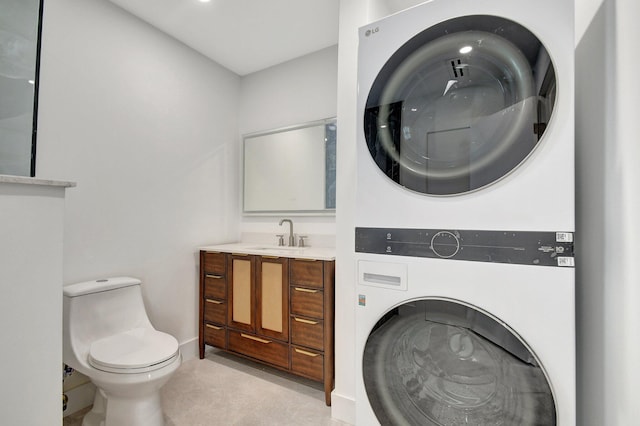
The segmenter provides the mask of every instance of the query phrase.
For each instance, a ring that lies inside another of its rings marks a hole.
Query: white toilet
[[[141,293],[140,280],[128,277],[119,277],[72,284],[64,287],[63,362],[90,378],[97,388],[94,406],[83,420],[83,426],[157,426],[164,425],[160,394],[160,389],[181,364],[181,356],[177,340],[171,335],[155,330],[147,317]]]

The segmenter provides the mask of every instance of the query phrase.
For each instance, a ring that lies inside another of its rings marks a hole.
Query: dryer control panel
[[[574,267],[574,241],[572,232],[493,231],[489,230],[453,230],[386,228],[367,228],[357,227],[355,233],[355,251],[363,253],[473,261],[547,266]]]

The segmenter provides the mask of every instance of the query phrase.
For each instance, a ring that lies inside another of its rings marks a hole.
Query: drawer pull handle
[[[206,299],[206,302],[216,304],[221,304],[224,302],[220,301],[211,299]]]
[[[308,289],[304,288],[297,287],[293,288],[297,291],[309,293],[316,293],[319,291],[317,290]]]
[[[216,330],[222,330],[222,327],[215,326],[210,324],[208,324],[204,325],[208,328],[210,328]]]
[[[302,258],[295,258],[296,261],[311,262],[316,262],[317,260],[318,259]]]
[[[317,325],[318,323],[318,321],[314,321],[300,318],[296,317],[294,317],[294,319],[296,322],[300,322],[306,324]]]
[[[242,333],[241,334],[242,337],[262,343],[266,344],[271,343],[271,341],[263,339],[253,336]]]
[[[316,357],[320,355],[320,354],[309,352],[301,349],[295,348],[294,349],[297,353],[312,357]]]
[[[222,275],[210,274],[205,274],[206,278],[219,279],[223,278],[223,276]]]
[[[244,253],[232,253],[232,256],[246,257],[249,256],[248,254]]]
[[[279,259],[279,256],[272,256],[262,255],[261,257],[264,259]]]

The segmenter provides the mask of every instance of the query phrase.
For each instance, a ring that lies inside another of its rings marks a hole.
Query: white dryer
[[[356,421],[358,425],[386,424],[453,425],[466,424],[575,425],[575,273],[573,262],[574,203],[573,2],[568,0],[432,0],[359,29],[356,225],[357,302],[356,311]]]
[[[426,220],[432,227],[445,228],[574,231],[574,67],[573,0],[432,0],[361,28],[358,64],[358,113],[356,221],[359,226],[423,227]]]

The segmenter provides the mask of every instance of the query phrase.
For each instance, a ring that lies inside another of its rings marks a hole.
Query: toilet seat
[[[144,328],[136,328],[131,330],[104,338],[96,341],[91,344],[88,358],[90,365],[99,370],[116,373],[127,374],[141,373],[158,369],[174,361],[179,355],[178,341],[172,336],[154,329]]]

